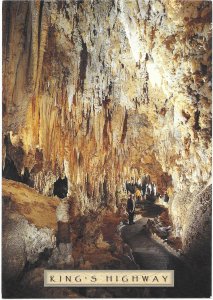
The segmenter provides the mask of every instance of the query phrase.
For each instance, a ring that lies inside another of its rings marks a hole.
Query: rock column
[[[70,206],[68,202],[68,200],[61,200],[61,201],[56,210],[56,213],[58,228],[56,239],[57,248],[55,248],[49,262],[50,265],[64,268],[64,265],[69,265],[69,267],[74,265],[74,262],[72,256],[72,246],[70,234],[70,223],[69,212]]]

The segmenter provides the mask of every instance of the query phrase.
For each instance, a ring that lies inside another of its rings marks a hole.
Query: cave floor
[[[72,254],[74,259],[75,265],[52,266],[56,269],[107,269],[134,270],[138,268],[146,270],[169,269],[175,271],[175,288],[148,288],[142,287],[134,288],[130,287],[120,288],[111,287],[107,288],[80,288],[76,287],[52,288],[44,288],[43,283],[43,274],[44,270],[49,268],[48,260],[51,253],[47,252],[46,255],[41,255],[35,264],[26,264],[23,270],[15,281],[11,280],[3,282],[3,294],[4,298],[76,298],[80,297],[97,298],[119,298],[123,297],[132,298],[164,298],[209,297],[210,293],[209,288],[209,284],[202,272],[199,277],[199,272],[195,272],[189,263],[185,263],[172,254],[165,248],[150,237],[144,229],[144,226],[147,222],[148,218],[152,220],[156,217],[164,213],[164,223],[169,222],[169,218],[165,213],[165,208],[156,204],[152,204],[147,211],[138,210],[136,213],[136,223],[130,226],[126,225],[119,226],[120,220],[125,220],[123,224],[127,224],[127,217],[125,213],[123,215],[107,210],[96,211],[80,218],[73,217],[71,226],[72,228],[71,237],[73,249]],[[55,198],[51,198],[38,194],[32,189],[22,184],[7,180],[3,180],[4,208],[4,224],[7,224],[7,219],[15,213],[25,217],[28,222],[34,224],[38,227],[42,227],[47,226],[52,229],[56,229],[56,224],[55,210],[59,201]],[[131,248],[135,263],[131,259],[129,247]],[[118,231],[120,227],[121,237]],[[80,262],[82,256],[83,262]]]
[[[134,225],[126,225],[122,226],[121,231],[121,235],[123,239],[129,246],[132,250],[133,255],[135,262],[139,265],[140,269],[147,270],[174,270],[175,282],[175,286],[172,288],[147,288],[147,297],[169,297],[173,298],[180,297],[189,298],[194,297],[194,298],[203,296],[206,293],[205,288],[196,273],[195,275],[190,265],[186,264],[171,253],[165,248],[154,240],[149,236],[143,226],[147,223],[148,217],[142,217],[136,221]]]

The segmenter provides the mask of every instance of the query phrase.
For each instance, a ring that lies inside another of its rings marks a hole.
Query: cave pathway
[[[175,278],[175,288],[168,287],[170,288],[148,288],[151,297],[155,296],[166,297],[192,297],[193,294],[196,298],[198,293],[195,290],[192,278],[194,277],[190,268],[184,264],[185,263],[172,254],[165,248],[150,237],[146,232],[143,227],[146,223],[148,219],[147,217],[143,217],[137,221],[136,221],[134,225],[126,225],[121,228],[121,235],[125,243],[129,245],[132,250],[133,255],[135,261],[141,269],[146,270],[174,270]]]

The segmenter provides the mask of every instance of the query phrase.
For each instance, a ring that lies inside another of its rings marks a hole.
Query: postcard
[[[211,1],[183,0],[22,0],[12,1],[2,1],[2,298],[210,298],[212,294],[211,287],[211,193],[212,126],[211,121],[212,75],[212,8]]]

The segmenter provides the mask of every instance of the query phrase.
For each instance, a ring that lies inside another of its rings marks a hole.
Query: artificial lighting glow
[[[159,71],[153,63],[147,63],[147,70],[149,74],[149,78],[152,86],[155,87],[155,86],[160,87],[161,87],[162,78],[160,73]]]

